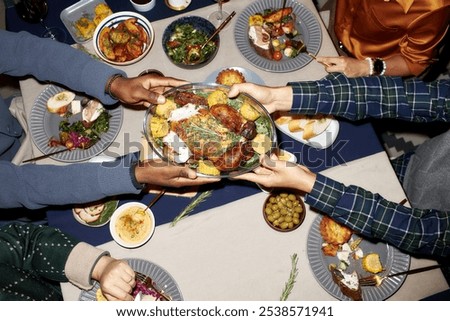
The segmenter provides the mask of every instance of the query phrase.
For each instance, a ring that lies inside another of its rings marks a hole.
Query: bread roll
[[[60,115],[64,115],[68,110],[69,107],[71,103],[74,99],[76,95],[72,92],[68,91],[63,91],[51,97],[50,98],[47,102],[47,107],[48,111],[52,113],[56,113]]]

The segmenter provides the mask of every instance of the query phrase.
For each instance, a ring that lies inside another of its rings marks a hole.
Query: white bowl
[[[150,50],[152,46],[154,41],[155,35],[153,27],[147,18],[138,13],[129,11],[124,11],[115,13],[107,17],[96,27],[93,38],[93,43],[94,49],[98,57],[107,62],[111,64],[118,65],[129,65],[135,63],[143,58],[147,55]],[[112,28],[117,26],[120,23],[131,18],[137,18],[137,24],[142,27],[147,34],[147,42],[143,46],[143,50],[142,54],[138,57],[134,59],[122,62],[120,62],[108,59],[99,48],[99,37],[102,30],[106,27]]]
[[[131,4],[133,5],[134,9],[140,12],[147,12],[154,8],[155,4],[156,4],[156,0],[147,0],[146,3],[138,3],[133,0],[130,0]]]
[[[145,214],[147,214],[150,221],[148,227],[146,228],[144,233],[141,233],[142,236],[136,241],[131,241],[125,238],[124,235],[119,232],[116,227],[120,221],[120,218],[127,213],[132,215],[134,213],[134,209],[139,209],[143,210],[147,207],[145,204],[137,202],[130,202],[122,205],[114,211],[110,221],[110,232],[114,240],[121,246],[127,248],[135,248],[141,246],[150,240],[153,234],[155,229],[155,221],[153,213],[150,209],[146,209]]]

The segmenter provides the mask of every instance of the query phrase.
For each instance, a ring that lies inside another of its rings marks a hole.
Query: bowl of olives
[[[268,225],[275,230],[282,232],[288,232],[297,229],[304,221],[306,211],[304,202],[299,194],[295,192],[286,190],[281,191],[275,190],[269,194],[264,203],[263,208],[263,216]]]

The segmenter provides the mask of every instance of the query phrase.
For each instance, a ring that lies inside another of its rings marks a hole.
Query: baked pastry
[[[380,272],[383,271],[383,267],[378,253],[371,253],[363,257],[362,261],[362,265],[363,269],[370,273],[374,273],[375,274]]]
[[[243,74],[239,71],[235,69],[229,68],[228,68],[219,72],[216,78],[216,83],[224,85],[230,86],[234,84],[244,83],[247,81],[246,80]]]
[[[346,243],[350,238],[352,234],[352,230],[336,222],[327,216],[324,216],[320,223],[320,233],[325,242],[329,244],[338,245]]]
[[[344,295],[350,298],[355,301],[362,301],[362,293],[358,275],[355,271],[350,274],[346,273],[339,269],[333,266],[330,267],[333,281],[337,284]]]

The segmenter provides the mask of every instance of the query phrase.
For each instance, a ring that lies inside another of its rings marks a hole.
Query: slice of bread
[[[50,98],[47,102],[47,107],[48,111],[52,113],[56,113],[60,115],[64,115],[68,110],[71,103],[75,98],[75,94],[73,92],[67,91],[63,91],[51,97]]]
[[[325,118],[320,118],[316,119],[312,122],[308,123],[304,128],[303,137],[303,139],[308,140],[314,137],[319,135],[323,132],[324,132],[331,122],[331,118],[327,118],[323,117]]]

